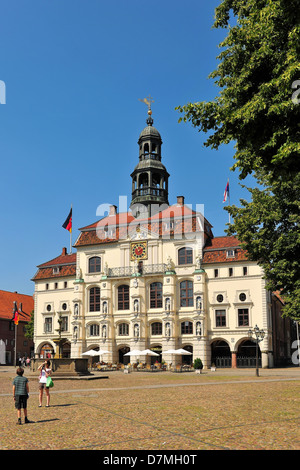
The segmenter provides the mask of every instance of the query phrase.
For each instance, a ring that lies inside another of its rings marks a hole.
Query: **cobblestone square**
[[[299,420],[300,416],[300,372],[299,368],[262,370],[259,377],[255,377],[255,369],[204,371],[200,374],[162,372],[158,373],[136,372],[125,374],[121,372],[110,372],[96,380],[75,379],[71,380],[54,379],[55,385],[51,392],[50,408],[45,408],[45,397],[42,408],[38,407],[38,378],[26,369],[24,374],[30,381],[30,396],[28,402],[28,416],[30,424],[16,425],[17,417],[12,396],[12,380],[15,375],[15,368],[0,367],[0,397],[1,417],[0,450],[99,450],[106,451],[121,450],[140,451],[241,450],[300,450]]]

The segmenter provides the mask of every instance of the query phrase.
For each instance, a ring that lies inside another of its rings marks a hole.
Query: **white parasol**
[[[134,350],[134,349],[130,351],[129,352],[124,354],[124,356],[137,356],[141,355],[141,351],[139,350]]]
[[[87,356],[99,356],[99,351],[93,350],[89,350],[83,353],[82,354],[82,355]]]
[[[155,351],[149,350],[151,349],[147,349],[140,352],[141,356],[142,355],[159,356],[159,354],[154,352]]]

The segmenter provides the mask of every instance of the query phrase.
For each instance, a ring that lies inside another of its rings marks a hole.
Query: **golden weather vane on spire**
[[[151,103],[155,102],[154,101],[151,96],[150,94],[147,98],[139,99],[140,101],[145,103],[148,107],[148,114],[151,115],[152,113],[151,107]]]

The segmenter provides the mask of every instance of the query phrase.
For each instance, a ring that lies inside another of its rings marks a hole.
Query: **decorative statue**
[[[201,336],[202,333],[201,322],[197,322],[196,325],[196,334],[197,336]]]
[[[76,268],[76,279],[80,279],[82,278],[81,269],[79,266]]]
[[[140,325],[136,324],[134,326],[134,335],[137,339],[139,336],[139,326]]]
[[[108,264],[106,261],[104,268],[104,275],[107,276],[108,276],[109,271]]]
[[[77,317],[78,317],[79,313],[79,305],[76,303],[74,306],[74,316]]]
[[[196,269],[199,270],[201,269],[201,266],[202,258],[200,254],[199,253],[196,257]]]
[[[73,338],[76,342],[77,338],[78,330],[77,326],[74,326],[73,333]]]
[[[166,323],[165,334],[167,337],[170,337],[171,330],[170,327],[170,323]]]
[[[105,338],[106,338],[106,325],[103,325],[102,330],[102,337]]]

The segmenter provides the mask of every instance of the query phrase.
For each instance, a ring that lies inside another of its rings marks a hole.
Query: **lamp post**
[[[264,338],[265,334],[264,330],[260,330],[258,326],[256,324],[255,327],[253,329],[249,329],[248,332],[248,336],[249,338],[253,338],[253,336],[255,336],[254,340],[256,343],[256,374],[257,378],[259,376],[258,363],[258,343],[262,341]]]

